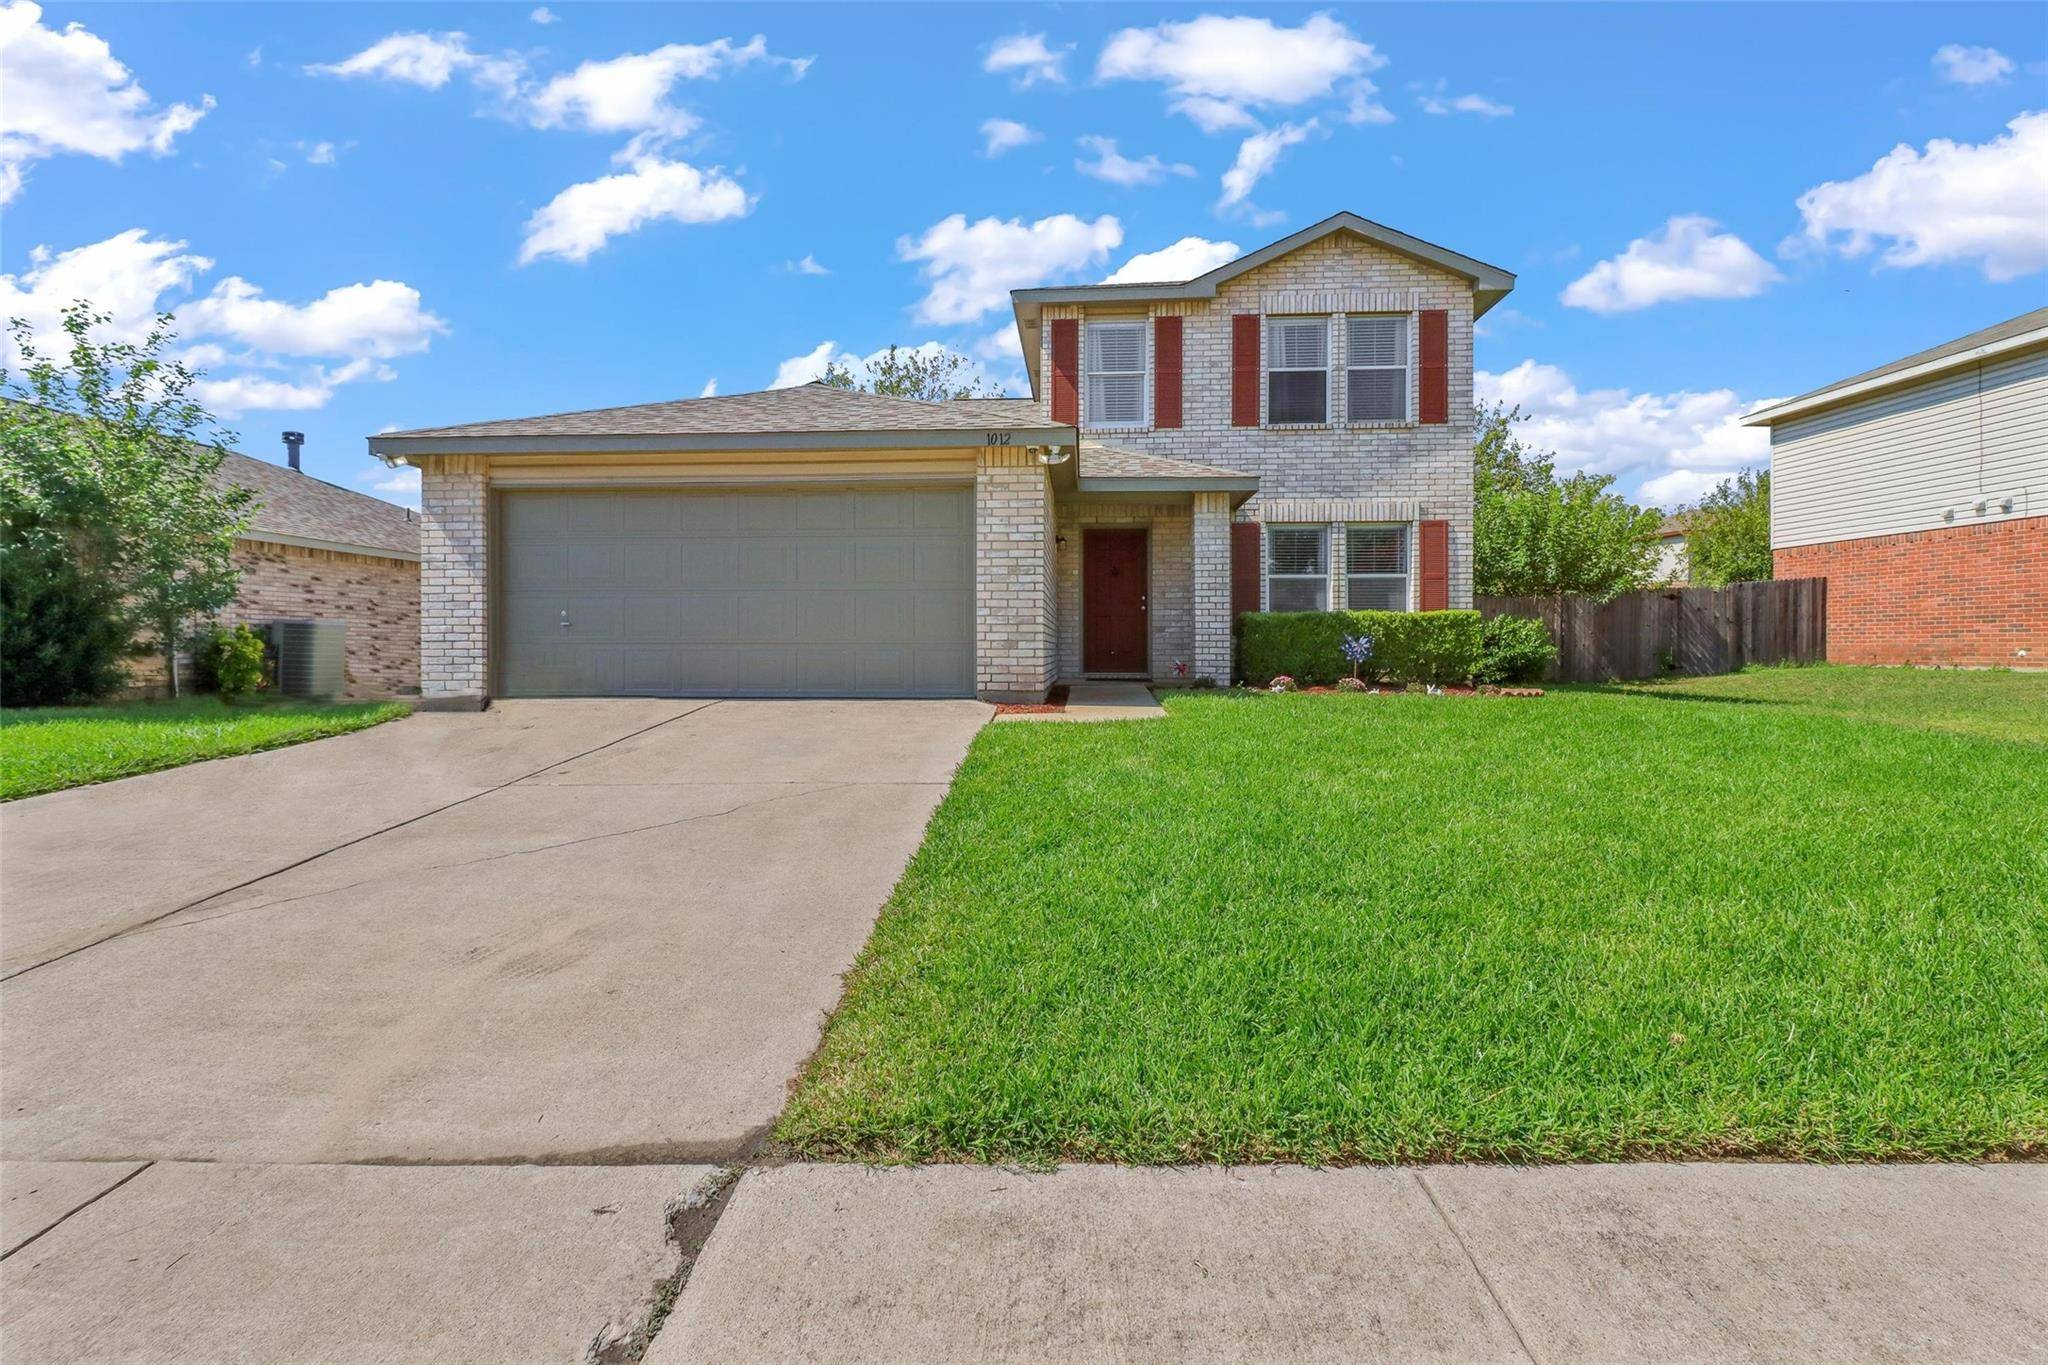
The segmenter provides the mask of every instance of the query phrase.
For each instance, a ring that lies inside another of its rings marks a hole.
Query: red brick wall
[[[1773,569],[1778,578],[1821,577],[1828,579],[1828,658],[1842,663],[2048,667],[2048,517],[2034,517],[1976,525],[1777,549]]]
[[[419,566],[414,562],[238,540],[232,557],[243,572],[235,603],[221,616],[225,624],[256,623],[279,618],[342,619],[348,623],[345,663],[346,697],[380,697],[418,692],[420,635]],[[159,694],[166,689],[161,656],[139,658],[130,668],[131,693]]]

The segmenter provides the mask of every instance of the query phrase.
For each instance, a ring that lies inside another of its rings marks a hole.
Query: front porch
[[[1257,492],[1258,479],[1244,472],[1115,449],[1089,440],[1063,462],[1031,470],[1009,452],[989,451],[978,476],[981,695],[995,701],[1034,701],[1055,684],[1119,679],[1190,685],[1204,678],[1226,685],[1232,676],[1231,524],[1234,511]]]

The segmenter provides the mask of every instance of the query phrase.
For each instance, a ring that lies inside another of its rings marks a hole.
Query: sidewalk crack
[[[1501,1294],[1486,1273],[1468,1242],[1449,1215],[1424,1173],[1418,1169],[1410,1172],[1456,1243],[1513,1335],[1524,1356],[1535,1365],[1540,1365],[1540,1361]]]
[[[0,1261],[7,1259],[35,1242],[84,1209],[132,1181],[155,1164],[153,1160],[143,1163],[134,1170],[69,1210],[49,1225],[26,1239],[20,1245],[0,1254]]]

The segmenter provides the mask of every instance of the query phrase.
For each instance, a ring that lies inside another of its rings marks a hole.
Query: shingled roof
[[[244,539],[412,560],[419,558],[419,527],[414,515],[403,507],[332,484],[286,467],[230,451],[219,473],[220,480],[252,490],[259,503]]]
[[[1073,428],[1052,425],[1043,406],[1028,399],[977,399],[931,402],[872,394],[814,382],[789,388],[385,433],[370,438],[370,450],[381,456],[458,453],[503,453],[637,449],[828,448],[835,445],[978,445],[991,427],[1007,430],[1017,439],[1051,443],[1074,440]]]

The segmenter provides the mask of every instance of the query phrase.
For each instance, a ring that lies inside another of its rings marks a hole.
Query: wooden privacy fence
[[[1506,614],[1534,617],[1544,622],[1560,652],[1547,678],[1576,683],[1647,678],[1675,671],[1691,674],[1726,673],[1752,663],[1817,663],[1826,657],[1826,579],[1806,578],[1735,584],[1722,588],[1661,588],[1623,594],[1604,603],[1581,597],[1477,597],[1474,604],[1485,618]]]

